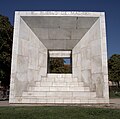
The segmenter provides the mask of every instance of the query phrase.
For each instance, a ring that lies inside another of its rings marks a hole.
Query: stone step
[[[75,83],[76,82],[65,83],[61,83],[55,82],[54,81],[53,86],[72,86],[76,87],[74,86],[84,87],[84,83],[83,82],[79,82]]]
[[[33,96],[33,95],[28,95],[28,94],[25,95],[24,93],[24,96],[22,96],[23,100],[24,98],[37,98],[37,99],[79,99],[80,100],[80,97],[58,97],[57,95],[56,97],[53,97],[52,96],[50,97],[50,96]],[[85,97],[81,97],[81,99],[93,99],[92,97],[88,97],[88,98]],[[29,92],[30,93],[30,92]],[[94,99],[95,99],[95,98]]]
[[[76,104],[74,103],[83,104],[88,104],[86,103],[91,104],[97,103],[100,104],[104,103],[102,104],[107,103],[108,103],[108,100],[101,99],[97,98],[92,98],[88,99],[90,98],[85,99],[87,98],[76,99],[72,98],[72,99],[65,98],[67,99],[53,98],[43,98],[37,97],[39,98],[33,97],[34,98],[28,97],[22,97],[22,103],[54,103],[52,104],[57,103],[63,103],[61,104],[66,103],[71,103]]]
[[[47,74],[47,78],[57,78],[55,77],[60,78],[72,78],[72,74]]]
[[[42,78],[40,82],[78,82],[80,81],[76,78]]]
[[[56,78],[55,77],[54,82],[78,82],[78,79],[76,78]]]
[[[88,99],[92,98],[96,98],[96,92],[90,92],[86,91],[84,92],[80,91],[78,92],[74,92],[70,91],[70,92],[65,91],[61,92],[63,91],[59,92],[54,91],[48,92],[44,92],[46,91],[41,92],[37,92],[36,90],[36,92],[32,91],[30,92],[23,92],[22,96],[25,97],[32,97],[30,98],[34,97],[38,98],[39,97],[46,98],[50,99],[48,98],[54,98],[52,99],[57,98],[61,98],[59,99],[64,98],[64,99],[67,98],[73,99],[71,98],[76,99],[81,99],[85,98]]]
[[[58,97],[49,97],[35,96],[23,96],[22,99],[34,99],[47,100],[60,100],[58,99],[63,100],[70,100],[68,99],[73,100],[89,100],[98,99],[96,98],[89,98],[91,97],[86,98],[82,97],[84,98],[76,97],[78,98],[74,97],[69,98],[65,97],[67,98],[61,97],[62,98]]]
[[[47,92],[43,92],[35,91],[37,92],[31,91],[27,92],[23,92],[22,96],[25,97],[23,96],[31,97],[31,99],[34,95],[34,97],[38,96],[36,97],[42,97],[42,98],[47,96]]]
[[[59,82],[61,83],[57,82],[36,82],[35,86],[80,86],[80,87],[84,86],[84,83],[82,82],[76,82],[78,83],[74,82],[68,82],[70,83],[66,82]]]
[[[49,86],[45,86],[37,87],[39,86],[35,87],[36,86],[32,87],[32,86],[28,88],[28,91],[90,91],[89,87],[81,87],[75,86],[77,87],[71,86],[53,86],[47,87]]]
[[[82,104],[87,103],[95,103],[98,101],[94,99],[92,100],[88,99],[84,100],[86,99],[79,100],[81,99],[46,99],[32,98],[23,98],[22,101],[22,103],[54,103],[52,104],[57,103],[63,103],[61,104],[66,103],[71,103],[69,104],[74,103],[72,104],[79,103],[81,104],[84,103]]]
[[[32,97],[22,97],[22,103],[97,103],[97,102],[101,103],[105,103],[104,100],[100,100],[96,98],[92,99],[94,98],[83,98],[79,99],[81,98],[75,98],[77,99],[73,98],[53,98],[47,97],[49,98],[35,97],[30,98]]]

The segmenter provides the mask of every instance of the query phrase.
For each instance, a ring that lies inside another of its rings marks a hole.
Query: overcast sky
[[[45,11],[49,10],[58,11],[99,11],[106,12],[106,17],[107,35],[108,55],[109,56],[111,56],[113,54],[120,54],[120,0],[0,0],[0,14],[4,15],[9,17],[11,23],[13,26],[14,20],[14,12],[17,11],[21,11],[19,10],[26,11],[36,11],[34,10],[40,11],[45,10]]]

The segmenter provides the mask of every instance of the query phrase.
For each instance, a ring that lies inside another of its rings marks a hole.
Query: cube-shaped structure
[[[109,103],[108,78],[107,59],[106,36],[105,20],[105,16],[104,12],[75,12],[41,11],[16,11],[15,13],[14,36],[13,40],[12,61],[11,71],[10,92],[10,96],[9,103],[71,103]],[[60,67],[56,70],[49,68],[55,63],[51,62],[56,58],[61,59],[62,62],[64,58],[68,58],[71,66],[61,65],[66,69],[58,70],[62,67]],[[58,72],[62,70],[62,73]]]

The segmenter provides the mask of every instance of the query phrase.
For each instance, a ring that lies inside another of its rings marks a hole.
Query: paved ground
[[[10,106],[8,101],[0,101],[0,106]]]
[[[115,99],[110,99],[110,107],[117,108],[119,108],[120,110],[120,98],[113,98]]]
[[[115,99],[110,99],[110,103],[112,104],[116,104],[120,105],[120,98],[113,98]]]
[[[95,107],[104,107],[104,108],[117,108],[117,109],[120,109],[120,98],[110,99],[110,104],[107,105],[95,105]],[[22,105],[14,104],[14,105],[13,104],[12,105],[11,104],[10,105],[8,101],[0,101],[0,107],[2,107],[2,106],[44,106],[44,105],[50,105],[50,104],[22,104]],[[79,106],[78,104],[75,104],[75,106]],[[57,104],[53,106],[57,106]],[[65,106],[65,104],[62,105]],[[90,106],[90,105],[87,105],[87,106]],[[53,105],[51,104],[52,107]],[[61,105],[59,104],[59,106]],[[73,104],[72,106],[74,106]],[[84,106],[86,106],[85,104]],[[93,104],[92,106],[94,106]],[[81,106],[81,105],[80,105]]]

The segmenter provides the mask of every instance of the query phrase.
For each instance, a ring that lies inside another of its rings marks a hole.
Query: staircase
[[[90,92],[90,88],[89,87],[85,87],[83,82],[78,80],[78,78],[72,78],[72,74],[66,74],[62,75],[60,74],[56,75],[52,74],[48,74],[47,77],[42,77],[41,81],[37,82],[35,82],[35,85],[29,85],[27,91],[24,91],[22,95],[22,103],[95,103],[96,101],[96,92]]]

